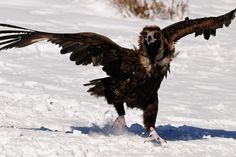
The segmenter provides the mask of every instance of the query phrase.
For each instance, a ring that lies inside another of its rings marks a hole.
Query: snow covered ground
[[[41,156],[82,157],[110,157],[121,156],[150,157],[154,156],[163,157],[182,157],[187,156],[200,157],[236,157],[236,41],[236,22],[234,21],[229,28],[217,31],[217,36],[208,41],[201,37],[195,38],[191,35],[178,42],[176,49],[182,53],[172,62],[171,75],[164,81],[160,90],[160,99],[159,112],[156,125],[162,137],[168,140],[168,148],[163,148],[144,142],[146,135],[142,136],[144,130],[142,122],[142,111],[127,109],[126,121],[130,130],[118,136],[110,127],[117,115],[112,106],[107,105],[105,101],[91,96],[86,92],[87,88],[82,85],[92,79],[104,76],[100,68],[95,68],[91,66],[79,67],[70,62],[67,56],[60,56],[58,47],[44,42],[21,49],[9,50],[0,54],[0,157],[37,157]],[[0,5],[0,23],[9,23],[43,31],[60,32],[73,32],[90,31],[100,33],[108,36],[121,45],[129,47],[137,44],[138,34],[145,25],[155,24],[163,27],[176,21],[164,21],[158,20],[152,21],[136,19],[122,19],[105,1],[85,0],[1,0]],[[194,1],[189,1],[189,17],[194,18],[206,16],[214,16],[222,14],[236,8],[236,0],[202,0]]]

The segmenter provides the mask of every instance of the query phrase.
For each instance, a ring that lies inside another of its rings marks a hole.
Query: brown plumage
[[[229,25],[235,16],[236,8],[230,12],[224,15],[217,17],[212,17],[196,19],[191,19],[187,18],[183,21],[174,24],[162,29],[157,26],[148,26],[144,28],[140,34],[139,41],[139,47],[134,49],[130,49],[122,47],[103,35],[87,32],[72,34],[63,34],[43,32],[6,24],[0,24],[0,26],[9,28],[11,30],[4,30],[0,31],[0,50],[24,47],[40,41],[45,40],[58,45],[61,47],[61,54],[70,53],[70,60],[75,62],[78,65],[83,65],[92,64],[95,66],[101,65],[104,72],[106,72],[109,77],[92,80],[84,86],[93,86],[88,90],[92,95],[105,97],[108,103],[114,105],[117,111],[120,116],[125,115],[123,104],[126,103],[128,107],[134,108],[135,107],[142,109],[144,112],[143,116],[145,128],[149,131],[155,127],[156,117],[158,109],[158,92],[162,80],[166,77],[170,67],[170,63],[176,55],[174,45],[176,41],[189,34],[193,33],[197,36],[203,34],[204,38],[208,40],[211,35],[216,36],[216,29]]]

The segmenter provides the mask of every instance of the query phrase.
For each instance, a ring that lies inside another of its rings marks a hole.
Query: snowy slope
[[[67,56],[60,56],[58,47],[44,42],[21,49],[9,50],[0,54],[0,157],[14,157],[55,156],[68,157],[73,156],[80,157],[133,156],[137,157],[168,156],[178,156],[229,157],[236,156],[236,58],[236,22],[234,21],[229,28],[217,31],[217,36],[206,42],[202,37],[194,38],[192,34],[176,44],[176,49],[182,53],[172,62],[171,73],[168,79],[164,81],[160,90],[160,107],[156,125],[159,132],[168,142],[168,148],[162,148],[149,143],[143,143],[145,139],[142,135],[144,131],[142,120],[142,111],[127,109],[126,121],[130,130],[120,135],[111,130],[111,125],[116,116],[115,110],[102,99],[93,98],[86,92],[87,88],[82,85],[92,79],[105,76],[101,69],[90,66],[84,67],[79,67],[70,62]],[[0,1],[0,22],[24,26],[44,31],[59,32],[70,32],[91,31],[103,34],[111,38],[122,46],[130,47],[137,44],[138,34],[144,25],[156,24],[163,28],[175,21],[152,21],[136,19],[122,19],[105,1],[85,0],[43,0],[39,1],[25,0]],[[236,7],[236,0],[207,0],[190,1],[189,17],[194,18],[206,16],[214,16],[222,14]]]

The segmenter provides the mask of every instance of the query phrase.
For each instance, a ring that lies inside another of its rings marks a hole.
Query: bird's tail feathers
[[[90,81],[91,82],[83,85],[86,86],[93,86],[87,91],[93,95],[99,97],[104,97],[106,98],[108,103],[111,104],[115,103],[124,102],[123,98],[121,97],[119,92],[120,92],[117,87],[118,85],[119,87],[119,81],[114,79],[111,77],[105,77],[107,78],[103,78]]]

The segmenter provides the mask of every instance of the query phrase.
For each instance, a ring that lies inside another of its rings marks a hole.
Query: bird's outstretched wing
[[[181,21],[166,27],[163,30],[162,28],[162,32],[164,36],[168,42],[175,42],[187,35],[193,33],[195,33],[195,37],[203,34],[205,39],[208,40],[212,34],[214,37],[216,34],[216,29],[221,28],[223,28],[224,24],[227,28],[229,26],[231,22],[235,17],[236,9],[235,9],[224,15],[216,17],[208,17],[196,19],[189,19],[188,17],[183,21]]]
[[[121,65],[117,65],[122,59],[122,54],[131,52],[134,50],[124,48],[118,45],[114,42],[108,38],[102,35],[94,33],[88,32],[79,33],[71,34],[63,34],[42,32],[34,30],[16,26],[5,24],[0,24],[0,27],[7,27],[7,30],[0,30],[0,51],[7,49],[24,47],[30,45],[39,41],[45,40],[58,45],[61,47],[61,54],[71,53],[70,60],[75,62],[78,65],[86,65],[92,63],[94,66],[99,65],[103,65],[104,70],[110,75],[116,75],[111,73],[121,69],[117,69]]]

